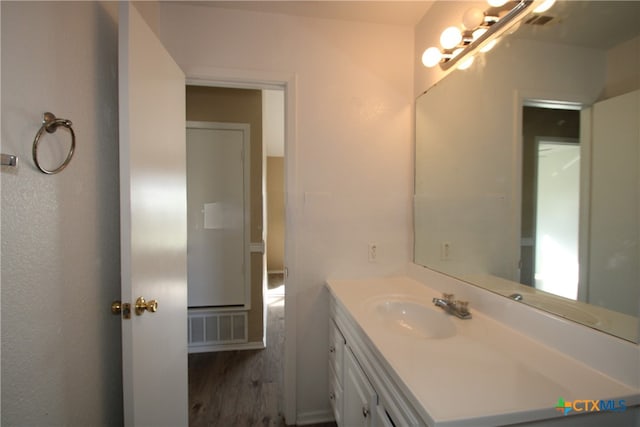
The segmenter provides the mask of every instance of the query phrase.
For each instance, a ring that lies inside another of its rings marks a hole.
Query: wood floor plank
[[[282,302],[279,297],[274,299],[274,304],[269,305],[267,315],[267,348],[262,350],[227,351],[189,354],[189,427],[246,427],[258,426],[273,427],[286,427],[282,409],[283,403],[284,309]],[[316,427],[335,427],[336,423],[323,423]],[[278,286],[270,283],[269,288]]]

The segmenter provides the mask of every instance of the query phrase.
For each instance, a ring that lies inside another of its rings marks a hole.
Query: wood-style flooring
[[[267,317],[267,348],[262,350],[247,350],[189,354],[189,427],[216,427],[271,426],[282,427],[286,425],[282,414],[283,400],[284,296],[271,293]],[[316,426],[336,426],[335,422]],[[269,288],[275,288],[271,282]]]

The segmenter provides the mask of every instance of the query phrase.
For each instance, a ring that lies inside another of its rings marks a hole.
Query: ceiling
[[[640,32],[640,1],[559,1],[544,15],[554,18],[542,26],[523,24],[515,35],[519,38],[524,38],[540,40],[592,48],[607,49],[638,36]]]
[[[435,1],[344,1],[340,0],[310,1],[297,0],[291,1],[249,1],[237,0],[235,1],[191,1],[187,3],[205,6],[244,10],[318,18],[354,21],[382,24],[408,26],[415,26]]]

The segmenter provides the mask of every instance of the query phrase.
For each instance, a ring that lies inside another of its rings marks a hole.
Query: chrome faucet
[[[468,302],[464,301],[454,300],[454,295],[445,293],[442,298],[433,298],[433,303],[438,307],[442,308],[448,313],[457,317],[461,319],[470,319],[472,316],[468,309]]]
[[[509,299],[510,298],[516,301],[521,301],[523,300],[523,296],[521,294],[517,293],[512,293],[514,294],[509,295]]]

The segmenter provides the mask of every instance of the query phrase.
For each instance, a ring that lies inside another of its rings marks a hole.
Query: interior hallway
[[[267,322],[267,348],[263,350],[232,351],[189,354],[189,425],[193,427],[218,426],[222,427],[251,426],[285,426],[282,413],[283,401],[284,310],[284,289],[282,275],[269,275]],[[335,426],[335,422],[315,426]]]

